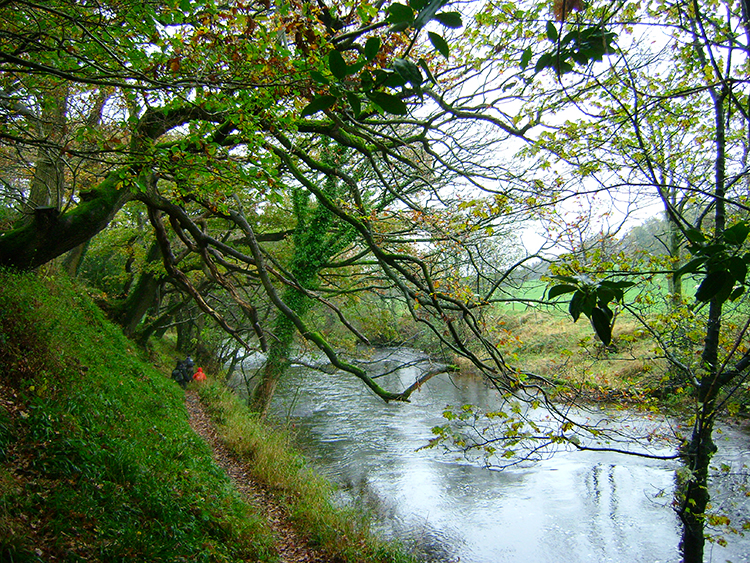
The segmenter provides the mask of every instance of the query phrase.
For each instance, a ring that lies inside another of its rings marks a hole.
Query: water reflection
[[[342,485],[342,502],[362,502],[380,516],[384,532],[418,548],[426,559],[475,563],[678,562],[679,525],[671,508],[675,463],[591,452],[563,452],[530,467],[499,472],[489,471],[435,450],[416,450],[431,438],[431,427],[442,422],[441,413],[446,405],[476,404],[485,408],[497,408],[493,394],[479,381],[438,376],[412,396],[412,403],[383,404],[350,375],[320,373],[306,368],[296,368],[281,382],[272,411],[275,417],[293,421],[308,454],[325,475]],[[750,544],[747,539],[731,537],[728,548],[712,547],[710,561],[750,561]],[[394,370],[402,361],[427,362],[419,353],[407,350],[380,351],[368,361],[380,361],[382,370]],[[722,446],[728,458],[747,459],[747,452],[741,452],[745,437],[728,432]],[[419,364],[390,374],[405,387],[419,377]]]

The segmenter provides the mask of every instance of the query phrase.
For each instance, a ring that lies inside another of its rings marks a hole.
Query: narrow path
[[[212,450],[215,462],[226,471],[232,482],[247,502],[258,507],[265,516],[276,537],[276,547],[282,563],[325,563],[329,560],[322,554],[309,547],[304,540],[291,524],[283,507],[278,504],[270,493],[252,479],[248,465],[234,455],[221,441],[209,417],[202,406],[195,390],[186,390],[185,401],[191,428],[208,443]]]

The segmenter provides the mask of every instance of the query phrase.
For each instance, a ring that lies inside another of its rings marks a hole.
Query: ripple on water
[[[471,403],[492,407],[492,395],[479,381],[462,382],[457,386],[448,377],[436,376],[408,403],[384,404],[352,376],[294,368],[280,385],[273,409],[275,417],[292,418],[308,453],[324,473],[342,486],[341,502],[359,502],[380,516],[381,530],[413,545],[431,561],[459,560],[463,563],[585,563],[609,561],[616,563],[678,562],[679,525],[670,505],[674,484],[674,463],[600,453],[562,452],[533,466],[502,472],[491,472],[436,450],[415,451],[429,440],[431,426],[441,422],[444,406]],[[729,538],[728,550],[710,544],[708,553],[714,561],[750,561],[750,538]],[[746,437],[730,430],[723,435],[721,445],[734,464],[748,460]],[[404,349],[378,352],[366,361],[386,360],[391,370],[396,361],[418,360],[423,357]],[[406,385],[418,376],[416,366],[394,373],[392,378]],[[635,416],[627,424],[639,422]]]

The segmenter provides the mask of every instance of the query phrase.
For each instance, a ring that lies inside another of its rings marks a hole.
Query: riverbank
[[[139,349],[106,319],[81,288],[64,279],[0,273],[0,561],[206,561],[210,562],[343,561],[409,561],[407,556],[368,534],[366,517],[337,509],[330,500],[331,486],[311,472],[303,458],[292,450],[283,434],[256,423],[235,398],[222,392],[220,383],[209,383],[198,388],[210,419],[190,417],[186,407],[197,408],[193,389],[186,393],[169,378],[174,359],[168,348],[147,353]],[[267,491],[277,510],[264,501],[242,496],[241,487],[248,472],[261,491]],[[314,551],[284,552],[292,534],[268,520],[286,520],[297,535],[297,548],[312,546]],[[188,424],[192,420],[199,432],[217,431],[213,450]],[[232,457],[240,464],[234,483],[221,463]],[[217,443],[228,448],[216,455]]]
[[[211,447],[214,462],[225,471],[234,486],[246,502],[256,507],[263,513],[270,528],[274,534],[276,550],[282,563],[324,563],[330,560],[324,552],[311,546],[309,540],[299,534],[291,523],[289,512],[277,502],[271,491],[264,487],[252,477],[252,465],[227,447],[217,432],[216,426],[207,413],[195,389],[190,389],[185,394],[185,402],[191,428]]]
[[[459,446],[423,448],[435,435],[430,429],[447,421],[442,415],[447,406],[475,405],[484,412],[496,412],[509,407],[500,394],[489,392],[483,379],[440,374],[414,394],[410,403],[385,403],[364,389],[358,379],[341,374],[335,376],[300,364],[292,367],[279,385],[270,417],[295,429],[296,442],[325,474],[343,487],[344,500],[376,511],[388,536],[397,537],[431,561],[469,561],[473,563],[533,563],[609,561],[623,563],[679,560],[680,522],[673,509],[676,473],[681,467],[679,460],[669,459],[678,443],[661,440],[684,430],[672,417],[645,410],[589,404],[565,408],[570,418],[589,422],[616,439],[644,438],[634,449],[647,448],[656,458],[623,455],[613,451],[581,451],[553,441],[542,449],[532,443],[516,445],[520,454],[526,451],[528,461],[496,472],[486,469],[485,460],[500,464],[508,458],[485,459],[485,449],[466,451]],[[739,529],[749,517],[744,500],[747,489],[747,437],[735,426],[718,425],[715,440],[720,449],[715,458],[716,471],[712,474],[711,493],[715,508],[712,517],[713,560],[750,561],[749,543],[730,529]],[[406,348],[376,349],[367,366],[391,387],[398,388],[418,377],[428,361],[420,351]],[[557,427],[540,411],[534,418],[542,434]],[[479,421],[476,431],[492,438],[485,425]],[[610,444],[615,447],[627,445],[621,440]]]
[[[596,338],[589,323],[572,321],[567,311],[549,310],[507,311],[498,317],[498,323],[506,334],[498,350],[508,364],[526,373],[529,380],[542,385],[547,392],[561,401],[627,407],[668,412],[677,416],[692,408],[692,382],[685,374],[671,368],[653,336],[625,311],[620,314],[613,330],[612,342],[606,347]],[[736,391],[731,401],[725,402],[721,417],[726,420],[750,417],[750,385],[743,383]],[[473,366],[466,360],[451,358],[460,368],[460,373],[467,377],[480,377]],[[691,349],[680,350],[687,362],[700,353],[700,341],[696,340]]]

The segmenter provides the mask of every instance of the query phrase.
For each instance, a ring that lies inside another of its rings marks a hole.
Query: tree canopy
[[[412,0],[405,3],[175,0],[156,2],[58,0],[41,4],[23,1],[0,1],[0,157],[3,161],[0,266],[31,270],[63,256],[74,265],[92,240],[116,219],[125,227],[117,245],[129,276],[114,314],[127,329],[146,338],[174,324],[179,329],[191,301],[247,351],[263,350],[283,364],[295,333],[326,356],[334,367],[356,376],[385,401],[406,400],[432,373],[403,389],[385,390],[366,370],[342,356],[342,332],[357,343],[377,339],[349,314],[357,306],[393,304],[431,335],[446,357],[468,359],[515,407],[504,424],[505,453],[513,458],[515,443],[538,440],[583,448],[579,435],[595,435],[556,406],[552,383],[507,361],[492,311],[498,303],[522,299],[514,291],[524,265],[538,259],[553,262],[547,295],[526,304],[564,302],[574,320],[587,316],[604,346],[611,343],[616,309],[630,306],[628,293],[650,276],[669,275],[674,306],[704,325],[704,347],[689,363],[643,312],[630,307],[658,342],[665,359],[694,394],[695,424],[684,448],[674,454],[691,468],[677,509],[685,528],[684,560],[701,561],[713,422],[748,375],[746,278],[748,265],[748,55],[750,32],[745,4],[711,1],[583,3],[448,2],[444,0]],[[621,226],[632,210],[651,201],[659,202],[670,224],[669,256],[637,262],[589,251],[594,202],[608,199]],[[509,251],[528,222],[545,225],[547,238],[538,252]],[[555,423],[543,433],[526,413],[546,405]],[[683,297],[680,278],[698,279],[698,294]],[[558,259],[546,253],[566,239],[572,254]],[[265,374],[270,395],[282,368]],[[722,324],[731,306],[732,324]]]

